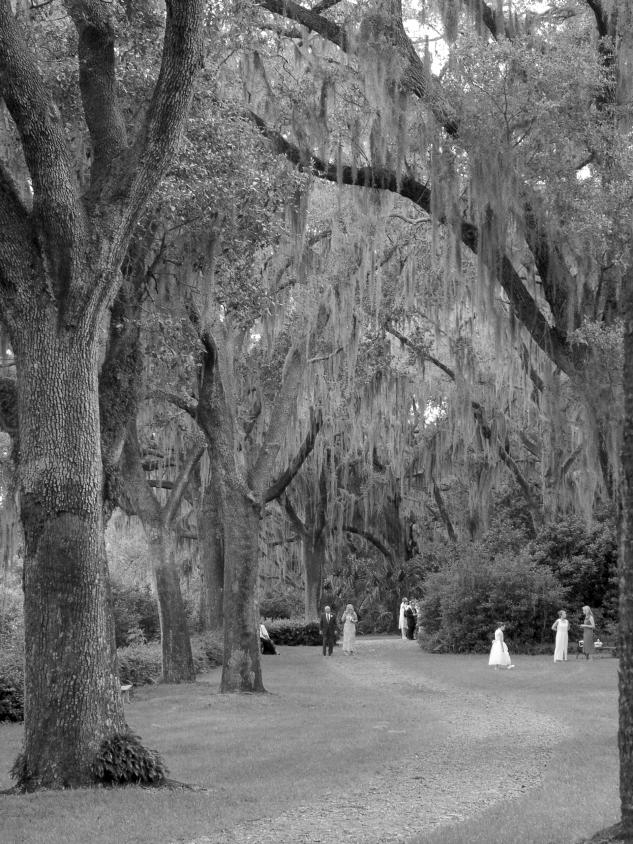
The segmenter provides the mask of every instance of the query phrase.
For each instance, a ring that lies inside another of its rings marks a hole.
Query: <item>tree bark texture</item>
[[[63,788],[91,781],[90,765],[103,738],[125,728],[118,678],[102,520],[102,489],[97,380],[97,346],[91,329],[62,333],[36,313],[28,331],[24,331],[16,344],[19,425],[20,433],[19,479],[25,542],[24,579],[25,605],[25,754],[24,787]]]
[[[260,512],[256,505],[238,489],[223,484],[223,507],[227,517],[225,521],[225,555],[226,559],[224,589],[224,658],[221,682],[221,692],[265,692],[262,678],[259,641],[259,622],[257,596]]]
[[[223,607],[224,583],[224,553],[223,522],[219,491],[213,480],[219,476],[212,468],[212,479],[205,490],[198,530],[200,541],[201,600],[200,611],[200,620],[202,628],[206,630],[222,629],[224,616]]]
[[[626,275],[623,289],[624,345],[623,385],[624,389],[624,412],[622,458],[622,486],[621,490],[619,584],[620,589],[619,612],[619,725],[618,739],[620,758],[620,793],[623,830],[633,839],[633,273],[630,269]]]
[[[158,602],[161,634],[162,660],[162,680],[168,683],[191,682],[196,681],[190,639],[175,556],[175,539],[171,531],[161,526],[146,528],[150,556],[152,561]]]
[[[162,507],[150,487],[141,463],[135,419],[128,424],[128,432],[123,451],[122,468],[125,480],[127,496],[132,510],[140,519],[147,539],[152,566],[159,609],[162,652],[162,681],[175,683],[195,681],[195,674],[191,648],[175,555],[175,538],[170,516],[176,511],[173,506]]]

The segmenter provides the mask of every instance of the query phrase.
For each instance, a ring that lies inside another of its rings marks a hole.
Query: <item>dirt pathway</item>
[[[464,686],[463,679],[435,675],[433,658],[420,654],[416,644],[391,639],[359,639],[356,656],[350,658],[337,651],[333,658],[314,663],[310,669],[317,689],[326,682],[330,696],[345,695],[350,707],[358,713],[357,729],[382,732],[401,750],[373,771],[350,770],[346,787],[316,794],[314,800],[210,835],[188,840],[187,844],[234,844],[251,841],[260,844],[316,844],[334,839],[340,844],[376,844],[411,841],[420,830],[430,832],[441,826],[459,822],[482,812],[487,806],[539,787],[556,745],[570,737],[570,727],[560,715],[535,710],[532,705],[524,702],[514,672],[487,672],[482,656],[481,681]],[[283,659],[292,661],[291,649],[284,649]]]

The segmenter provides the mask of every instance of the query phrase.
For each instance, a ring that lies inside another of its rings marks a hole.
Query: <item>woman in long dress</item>
[[[564,610],[560,610],[558,614],[559,617],[552,626],[552,630],[556,631],[554,658],[555,662],[567,660],[568,648],[568,635],[569,623]]]
[[[496,671],[500,667],[504,667],[509,669],[514,668],[504,638],[503,632],[505,628],[505,623],[499,622],[494,635],[495,635],[490,652],[489,661],[489,665],[493,665]]]
[[[595,648],[594,645],[594,638],[595,622],[591,608],[588,606],[583,606],[584,619],[581,625],[583,629],[583,652],[587,660],[592,659]]]
[[[352,604],[348,604],[345,609],[342,616],[343,628],[343,653],[350,655],[354,652],[354,648],[356,632],[356,626],[358,618]]]
[[[405,611],[408,605],[408,598],[403,598],[400,606],[399,615],[399,620],[398,627],[401,632],[401,636],[403,640],[407,638],[406,634],[407,632],[407,624],[405,616]]]

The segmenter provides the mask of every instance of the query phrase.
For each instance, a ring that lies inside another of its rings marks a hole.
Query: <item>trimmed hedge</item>
[[[322,637],[319,630],[319,624],[316,622],[310,622],[306,623],[298,620],[275,620],[265,625],[275,645],[296,646],[320,646],[322,643]],[[337,642],[340,633],[337,630]]]

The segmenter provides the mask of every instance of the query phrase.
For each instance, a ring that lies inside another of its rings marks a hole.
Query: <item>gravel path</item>
[[[512,677],[491,672],[489,687],[466,692],[432,677],[429,670],[403,676],[401,668],[392,664],[393,649],[407,647],[396,641],[359,640],[356,657],[348,658],[338,654],[328,664],[331,686],[352,689],[359,701],[369,694],[387,693],[394,696],[394,706],[409,705],[412,720],[420,719],[420,727],[434,722],[443,724],[436,734],[426,726],[423,746],[416,745],[415,723],[407,730],[417,751],[405,772],[400,762],[388,761],[379,772],[360,781],[351,776],[349,790],[319,794],[319,802],[296,806],[270,817],[263,817],[207,837],[192,838],[185,844],[274,844],[317,844],[334,840],[339,844],[399,844],[412,841],[413,835],[470,818],[490,805],[539,786],[555,745],[570,733],[561,719],[533,712],[531,708],[521,703],[520,696],[503,694]],[[363,725],[362,728],[402,733],[390,720]]]

